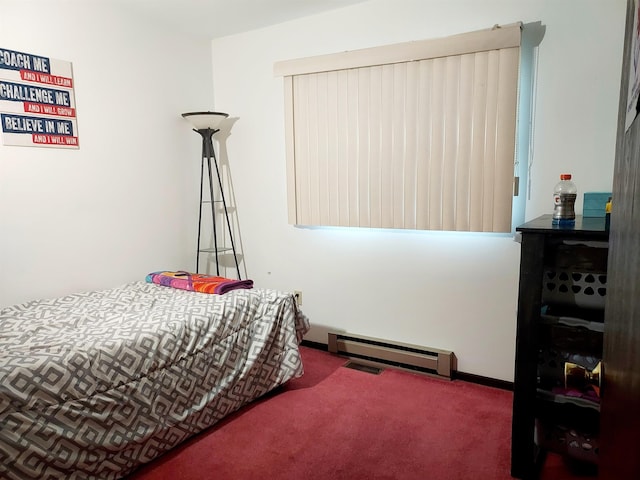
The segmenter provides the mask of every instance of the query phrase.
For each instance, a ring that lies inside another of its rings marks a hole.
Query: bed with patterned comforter
[[[192,435],[214,424],[225,416],[303,372],[298,346],[309,325],[291,294],[261,289],[235,290],[220,296],[176,289],[143,282],[135,282],[117,288],[31,302],[0,310],[0,478],[7,479],[113,479],[121,477],[172,448]]]

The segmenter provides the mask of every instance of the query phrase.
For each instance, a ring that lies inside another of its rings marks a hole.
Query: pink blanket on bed
[[[182,271],[163,271],[161,272],[153,272],[146,276],[146,281],[150,283],[186,290],[212,294],[223,294],[236,289],[249,289],[253,288],[253,280],[238,280],[222,277],[199,274]]]

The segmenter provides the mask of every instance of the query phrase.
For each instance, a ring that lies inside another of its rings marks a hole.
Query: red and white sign
[[[53,59],[29,53],[0,48],[0,125],[4,145],[39,146],[61,148],[79,148],[74,87],[71,62]]]

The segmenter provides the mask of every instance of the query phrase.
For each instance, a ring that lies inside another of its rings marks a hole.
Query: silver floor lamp
[[[236,268],[238,280],[241,278],[235,245],[221,178],[219,166],[215,154],[213,143],[213,136],[219,129],[220,123],[228,117],[227,113],[205,111],[207,112],[188,112],[181,115],[192,124],[194,130],[202,136],[202,156],[200,182],[200,197],[198,227],[198,239],[196,259],[196,273],[199,273],[200,253],[214,253],[216,261],[216,275],[220,276],[219,254],[230,249],[219,247],[216,223],[215,208],[215,203],[222,203],[224,215]],[[211,208],[214,248],[201,248],[201,237],[203,214],[203,206],[206,202],[203,197],[204,185],[204,169],[207,164],[209,191],[209,201]],[[214,199],[212,160],[214,165],[219,188],[220,199]]]

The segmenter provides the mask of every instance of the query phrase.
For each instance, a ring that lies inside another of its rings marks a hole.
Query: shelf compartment
[[[561,395],[557,395],[538,389],[535,410],[535,431],[534,435],[535,443],[543,449],[554,452],[573,459],[597,465],[598,461],[599,447],[600,416],[599,405],[582,399],[575,399]]]
[[[600,405],[597,400],[583,397],[578,397],[559,393],[539,388],[537,390],[538,398],[543,401],[550,402],[560,405],[570,405],[581,408],[587,408],[596,412],[600,412]]]
[[[607,289],[607,275],[604,273],[595,273],[583,271],[579,271],[575,269],[546,267],[543,274],[542,299],[543,303],[549,303],[595,309],[604,309]]]
[[[561,425],[568,429],[574,429],[584,433],[584,435],[595,436],[599,435],[600,423],[600,408],[599,404],[583,399],[574,399],[561,395],[556,395],[543,389],[538,389],[536,394],[535,413],[535,417],[545,423],[553,425]]]
[[[583,432],[565,426],[560,424],[553,424],[536,418],[535,431],[536,444],[542,448],[574,459],[598,465],[599,455],[599,440],[597,435]]]
[[[551,240],[547,243],[545,251],[545,264],[552,265],[556,268],[573,270],[582,272],[606,274],[607,270],[608,250],[608,246],[607,242],[592,241],[588,242],[573,241],[565,239],[558,241]]]
[[[599,331],[604,331],[604,309],[580,308],[576,306],[550,303],[545,303],[541,309],[541,315],[560,319],[566,325],[582,326]],[[595,325],[600,324],[601,326]]]
[[[556,304],[594,309],[604,309],[607,287],[607,265],[608,249],[606,243],[594,242],[587,244],[563,241],[549,245],[545,253],[545,264],[542,282],[542,303]]]
[[[555,388],[563,388],[565,383],[565,362],[573,363],[581,366],[590,371],[594,369],[601,360],[601,355],[588,355],[551,348],[540,348],[538,351],[538,363],[537,374],[538,378],[537,383],[539,388],[551,391]]]
[[[598,357],[602,356],[603,344],[604,322],[590,321],[582,318],[558,316],[542,314],[540,318],[539,335],[539,344],[544,347],[552,348],[563,351],[567,351],[588,356]]]

